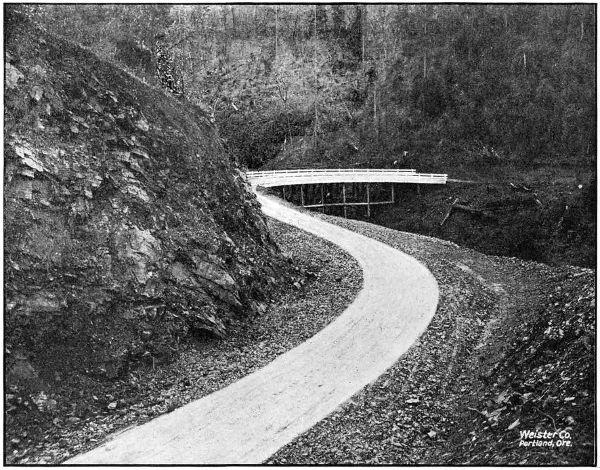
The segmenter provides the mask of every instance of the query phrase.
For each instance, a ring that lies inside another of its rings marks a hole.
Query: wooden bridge
[[[447,174],[418,173],[413,169],[307,169],[302,170],[247,171],[249,181],[253,187],[259,186],[267,188],[272,187],[281,187],[282,195],[287,201],[289,195],[294,202],[298,195],[298,190],[294,196],[294,186],[299,188],[299,202],[303,207],[312,208],[322,208],[324,212],[326,207],[342,207],[344,216],[347,217],[347,206],[366,206],[368,218],[371,212],[371,206],[376,205],[395,203],[396,184],[415,184],[418,192],[420,184],[447,184]],[[376,184],[378,195],[384,194],[389,199],[383,200],[372,200],[371,184]],[[381,184],[388,185],[388,191],[382,191]]]

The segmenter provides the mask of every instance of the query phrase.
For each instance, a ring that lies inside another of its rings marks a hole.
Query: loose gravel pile
[[[250,323],[239,323],[229,337],[223,340],[203,338],[185,348],[175,363],[131,371],[126,380],[115,382],[105,395],[80,397],[73,391],[78,404],[69,416],[53,416],[50,410],[40,411],[39,427],[6,430],[6,464],[57,463],[98,445],[109,433],[139,424],[220,389],[267,364],[277,356],[301,343],[318,332],[342,312],[361,289],[362,275],[358,264],[351,256],[330,243],[271,219],[269,226],[272,235],[286,256],[293,260],[300,275],[287,288],[283,286],[278,302],[270,305],[262,315]],[[12,403],[9,395],[7,402],[7,408],[23,404]]]
[[[593,272],[582,268],[549,266],[517,259],[486,256],[441,240],[396,231],[361,222],[318,215],[329,221],[379,240],[404,251],[423,262],[436,277],[440,288],[440,304],[432,322],[420,339],[401,359],[376,381],[361,391],[334,413],[272,456],[266,463],[281,464],[481,464],[535,464],[539,463],[588,464],[593,463],[593,417],[590,412],[593,405],[593,346],[594,325],[593,314]],[[570,448],[536,449],[519,447],[520,430],[547,430],[565,429],[577,436]],[[572,327],[563,327],[570,335],[564,343],[553,341],[560,335],[561,325],[572,316]],[[549,327],[546,340],[538,335],[535,343],[531,341],[532,331],[542,331]],[[530,356],[536,356],[535,367],[528,367]],[[562,292],[563,302],[556,302],[556,290]],[[546,316],[553,312],[569,312],[565,315]],[[567,385],[570,381],[576,384],[577,392]],[[572,370],[579,367],[579,376]]]

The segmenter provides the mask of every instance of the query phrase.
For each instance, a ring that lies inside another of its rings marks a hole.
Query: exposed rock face
[[[252,315],[267,296],[271,285],[281,280],[281,260],[243,175],[229,159],[212,125],[198,108],[150,88],[128,74],[80,48],[56,39],[23,22],[7,26],[5,100],[5,163],[4,184],[6,345],[9,369],[24,380],[53,377],[55,370],[70,366],[75,372],[112,378],[126,370],[128,358],[168,356],[179,339],[195,328],[224,336],[230,318]]]

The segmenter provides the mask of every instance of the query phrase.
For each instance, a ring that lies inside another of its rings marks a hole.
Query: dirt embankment
[[[276,285],[302,278],[274,245],[258,205],[240,170],[227,156],[213,126],[198,108],[151,88],[125,72],[85,50],[43,32],[9,11],[5,21],[5,84],[4,261],[6,389],[11,403],[5,422],[9,429],[18,419],[51,420],[54,412],[66,414],[76,420],[84,410],[70,409],[74,401],[68,393],[85,395],[98,384],[120,379],[141,363],[152,367],[176,357],[180,343],[194,335],[224,336],[234,319],[247,319],[263,311]]]
[[[593,270],[570,266],[552,266],[510,258],[489,256],[440,240],[392,230],[361,222],[324,216],[328,220],[401,249],[424,263],[435,276],[440,288],[440,307],[426,331],[410,350],[380,378],[355,396],[334,413],[276,453],[268,462],[278,464],[449,465],[592,465],[594,461],[595,315],[595,278]],[[526,432],[557,433],[553,438],[535,439],[521,436]]]
[[[563,170],[560,176],[550,169],[539,172],[532,172],[524,177],[474,183],[450,182],[443,187],[429,187],[422,185],[419,192],[413,187],[398,190],[398,205],[375,208],[372,222],[391,228],[434,236],[489,254],[507,256],[514,256],[524,259],[556,264],[566,264],[594,267],[596,263],[596,181],[592,173],[577,176],[571,171]]]

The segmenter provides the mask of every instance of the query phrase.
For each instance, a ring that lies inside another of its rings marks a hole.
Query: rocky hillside
[[[229,159],[210,121],[197,107],[149,87],[122,70],[97,58],[94,54],[35,28],[19,15],[5,17],[5,151],[4,194],[5,353],[10,409],[29,407],[35,411],[63,405],[51,392],[71,378],[79,376],[79,388],[84,394],[86,381],[118,379],[134,363],[157,364],[172,358],[180,341],[192,335],[227,335],[228,325],[262,311],[273,285],[282,281],[287,264],[271,239],[257,203],[237,165]],[[38,393],[37,408],[31,401],[32,392]]]

